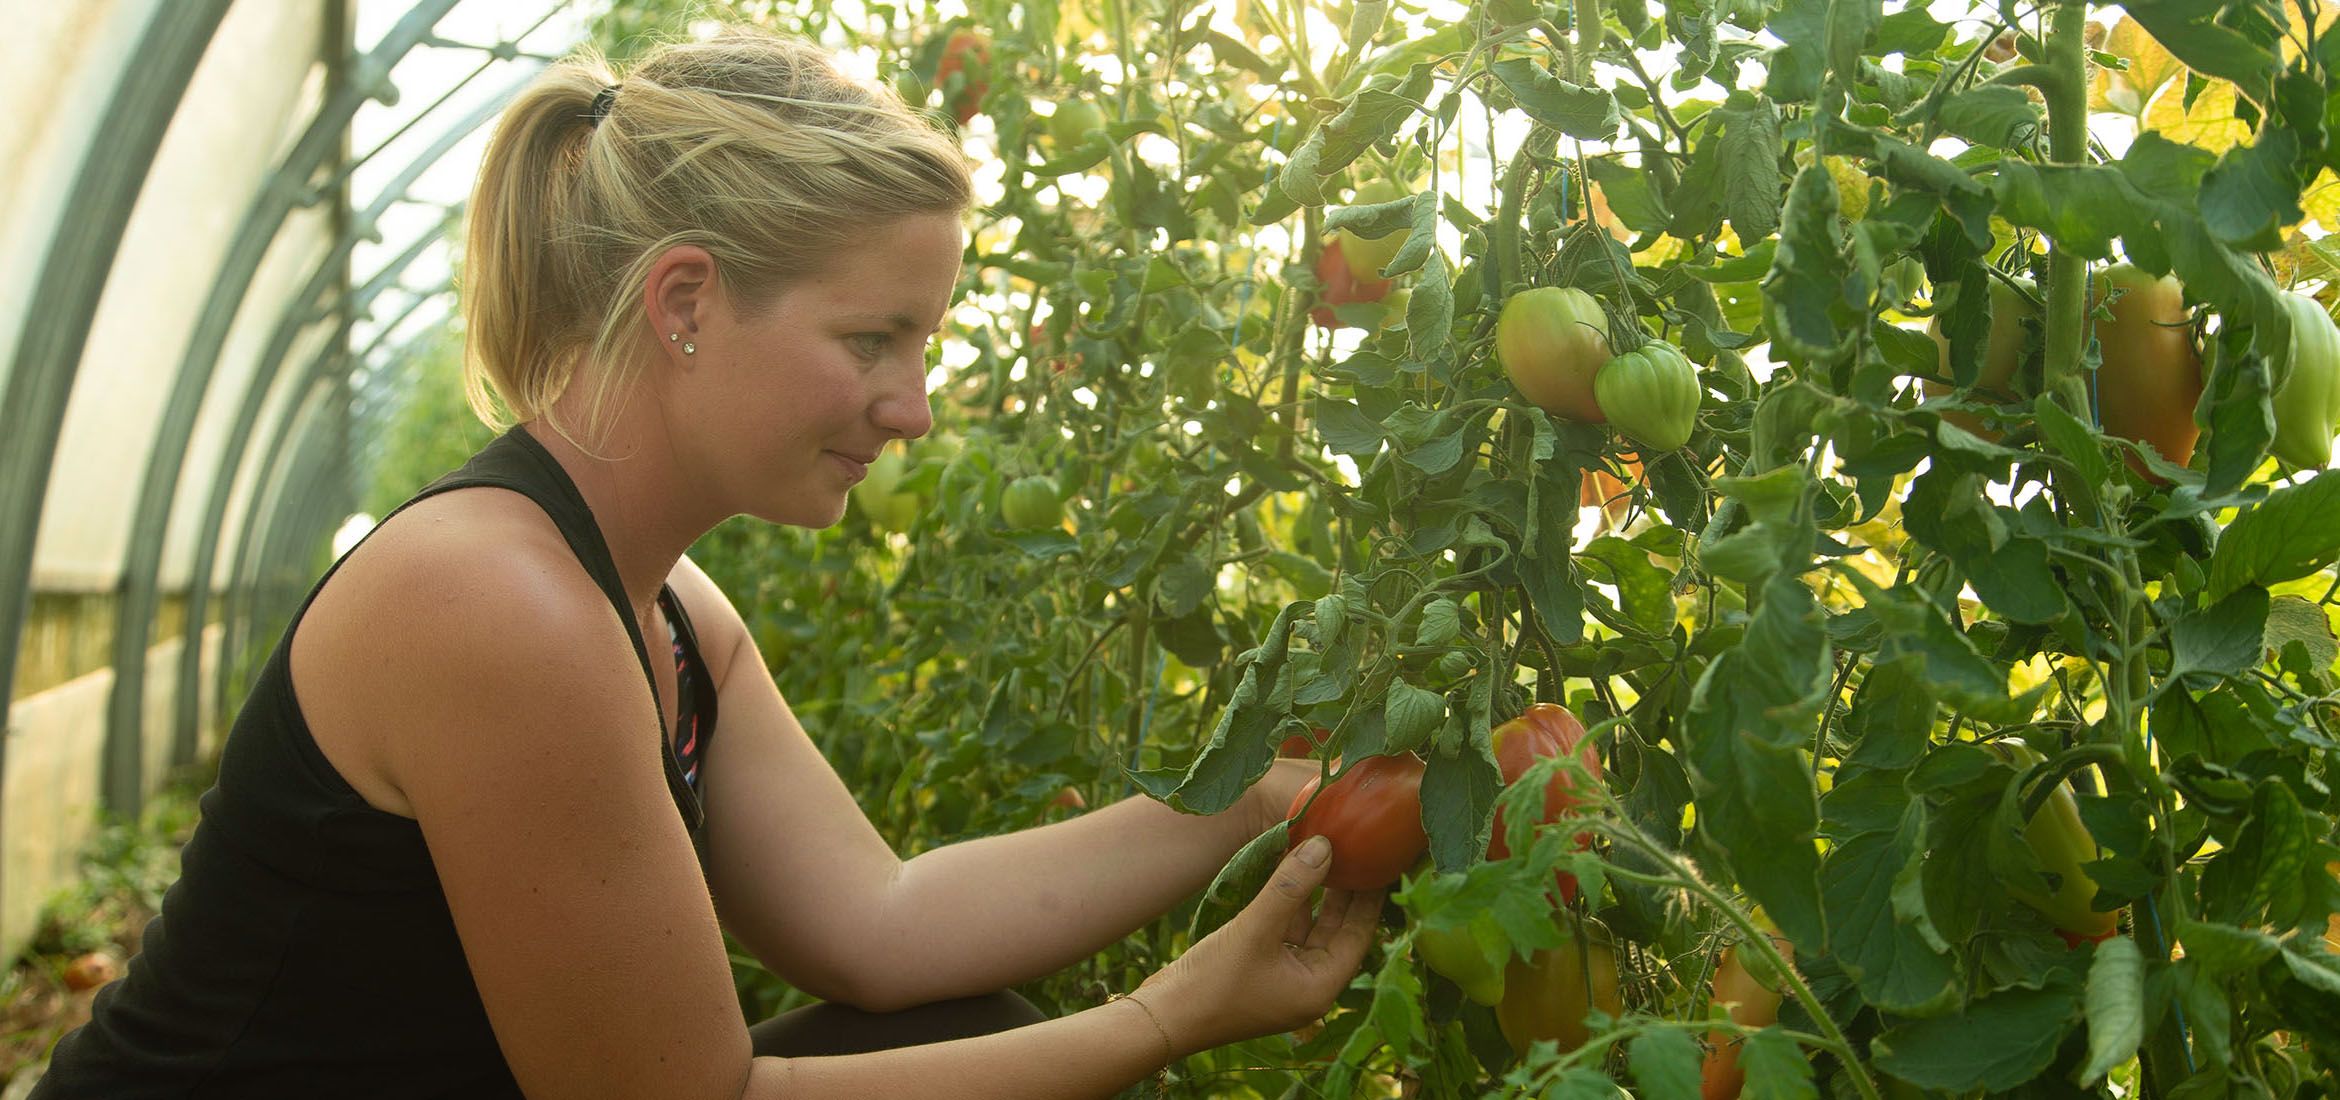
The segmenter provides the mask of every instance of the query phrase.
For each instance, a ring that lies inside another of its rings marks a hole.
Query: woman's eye
[[[866,358],[875,358],[885,350],[887,338],[884,334],[865,334],[856,334],[849,338],[856,352]]]

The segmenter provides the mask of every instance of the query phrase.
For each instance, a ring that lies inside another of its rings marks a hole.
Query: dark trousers
[[[753,1051],[758,1056],[794,1057],[851,1054],[926,1044],[999,1032],[1044,1021],[1045,1015],[1019,994],[1006,992],[934,1003],[892,1013],[874,1013],[831,1003],[812,1004],[776,1016],[750,1027]]]

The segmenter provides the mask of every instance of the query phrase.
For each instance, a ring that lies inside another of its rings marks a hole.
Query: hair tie
[[[620,86],[619,84],[611,84],[600,90],[591,103],[588,114],[589,123],[597,124],[608,115]]]

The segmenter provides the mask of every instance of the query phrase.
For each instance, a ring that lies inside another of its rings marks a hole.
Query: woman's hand
[[[1150,978],[1132,996],[1154,1012],[1179,1057],[1235,1041],[1292,1030],[1321,1018],[1360,967],[1373,936],[1381,908],[1382,894],[1328,890],[1312,914],[1310,900],[1329,870],[1330,844],[1314,837],[1284,858],[1261,893],[1230,921]]]

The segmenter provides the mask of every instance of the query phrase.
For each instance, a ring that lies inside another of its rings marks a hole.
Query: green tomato
[[[2325,308],[2309,296],[2290,291],[2280,299],[2291,319],[2290,340],[2282,363],[2283,377],[2272,397],[2276,425],[2270,451],[2282,461],[2300,469],[2321,469],[2330,464],[2332,443],[2340,417],[2340,329]]]
[[[1002,495],[1001,512],[1004,520],[1011,529],[1028,530],[1054,526],[1061,522],[1062,507],[1057,485],[1053,479],[1044,475],[1034,475],[1018,479],[1007,486]]]
[[[1101,109],[1089,99],[1076,97],[1063,100],[1048,121],[1048,133],[1060,151],[1078,146],[1087,141],[1089,135],[1103,128],[1104,118]]]
[[[1455,982],[1469,999],[1491,1008],[1503,1001],[1509,944],[1491,922],[1474,921],[1471,925],[1455,928],[1422,927],[1416,932],[1414,942],[1417,954],[1424,965]],[[1489,931],[1492,943],[1480,943],[1482,927]]]
[[[852,490],[853,501],[875,524],[889,530],[905,530],[915,521],[923,504],[915,493],[900,491],[899,486],[909,471],[908,459],[900,449],[890,449],[880,454],[869,466],[866,476]]]
[[[1364,237],[1352,231],[1343,231],[1342,258],[1354,279],[1361,283],[1382,280],[1381,272],[1401,251],[1410,236],[1410,230],[1400,230],[1377,237]],[[1351,206],[1365,206],[1396,201],[1409,197],[1408,192],[1392,181],[1375,179],[1358,187],[1350,202]]]
[[[1593,379],[1598,404],[1622,432],[1655,451],[1669,451],[1685,445],[1695,427],[1702,390],[1696,371],[1678,349],[1661,341],[1651,341],[1633,351],[1611,358]]]

